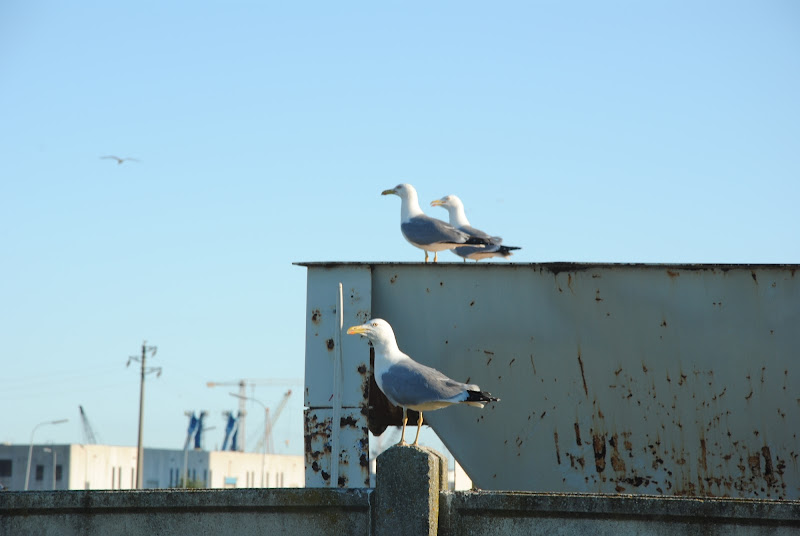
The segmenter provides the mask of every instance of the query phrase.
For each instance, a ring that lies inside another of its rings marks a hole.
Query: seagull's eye
[[[378,323],[372,323],[373,328],[374,327],[378,327]]]

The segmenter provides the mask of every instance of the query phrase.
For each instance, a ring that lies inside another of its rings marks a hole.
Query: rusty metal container
[[[400,348],[422,363],[436,367],[455,379],[476,383],[503,400],[482,410],[458,406],[424,414],[426,419],[479,488],[490,489],[800,499],[800,441],[800,279],[796,265],[485,264],[308,264],[307,407],[331,396],[330,373],[318,365],[330,351],[327,336],[314,321],[314,312],[329,306],[316,289],[333,294],[332,281],[349,274],[344,305],[345,327],[368,317],[381,317],[393,324]],[[345,338],[343,363],[349,408],[361,408],[355,425],[380,429],[380,421],[396,422],[396,417],[365,410],[370,404],[362,367],[370,361],[367,342]]]

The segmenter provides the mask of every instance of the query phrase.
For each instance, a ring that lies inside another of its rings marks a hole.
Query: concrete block
[[[373,513],[374,534],[378,536],[425,535],[435,536],[438,532],[439,514],[439,492],[447,489],[447,461],[443,455],[429,448],[398,445],[383,452],[377,459],[375,506]]]

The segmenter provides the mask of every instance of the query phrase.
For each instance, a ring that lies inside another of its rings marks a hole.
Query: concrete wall
[[[272,534],[367,535],[370,529],[369,494],[366,490],[251,489],[247,490],[148,491],[74,491],[52,492],[0,492],[0,534],[19,536],[50,536],[54,535],[101,536],[116,534],[151,536],[155,534],[182,535],[223,535],[250,536]]]
[[[394,447],[379,456],[377,487],[368,489],[289,489],[124,491],[0,492],[0,535],[70,535],[93,536],[124,533],[133,536],[227,534],[242,536],[261,534],[310,534],[395,536],[429,534],[452,536],[492,534],[496,536],[594,534],[614,536],[653,534],[787,535],[800,533],[800,501],[677,498],[634,495],[606,495],[484,491],[445,492],[446,481],[442,474],[446,467],[440,455],[426,448]]]
[[[310,489],[160,491],[108,491],[10,492],[0,493],[0,534],[20,536],[63,535],[97,536],[120,533],[120,526],[130,536],[160,534],[180,535],[233,534],[240,536],[271,534],[372,534],[370,506],[374,489]],[[800,502],[776,501],[668,498],[635,496],[604,496],[536,493],[530,492],[441,492],[439,500],[439,534],[448,536],[475,535],[591,534],[615,536],[650,534],[782,535],[800,533]]]
[[[787,535],[800,533],[800,501],[786,501],[725,499],[704,499],[626,495],[563,494],[526,492],[512,493],[484,492],[452,492],[441,494],[439,534],[444,536],[511,535],[565,535],[590,534],[606,536],[685,534],[722,535]]]

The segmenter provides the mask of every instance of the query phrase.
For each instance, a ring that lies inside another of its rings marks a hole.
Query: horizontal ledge
[[[800,526],[800,501],[789,501],[762,499],[716,498],[694,498],[670,496],[589,494],[522,492],[465,491],[461,492],[443,492],[453,511],[465,515],[527,516],[569,515],[621,517],[708,518],[777,522],[790,521]]]
[[[0,494],[0,516],[37,514],[42,515],[67,512],[97,513],[146,511],[150,512],[195,510],[210,511],[253,511],[270,512],[301,511],[309,509],[334,508],[353,510],[368,510],[370,490],[365,488],[341,489],[309,488],[283,488],[279,489],[183,490],[94,490],[17,492],[9,491]]]
[[[724,271],[735,270],[780,269],[793,271],[800,268],[800,264],[766,263],[743,264],[739,263],[620,263],[598,262],[560,262],[526,263],[505,262],[501,263],[465,263],[461,261],[431,263],[415,262],[372,262],[356,261],[352,262],[340,261],[331,262],[323,261],[301,261],[291,263],[296,266],[319,268],[391,266],[408,266],[429,267],[433,269],[444,267],[453,267],[469,269],[493,269],[530,268],[555,272],[580,271],[598,268],[636,268],[659,269],[676,269],[693,271],[718,269]]]

